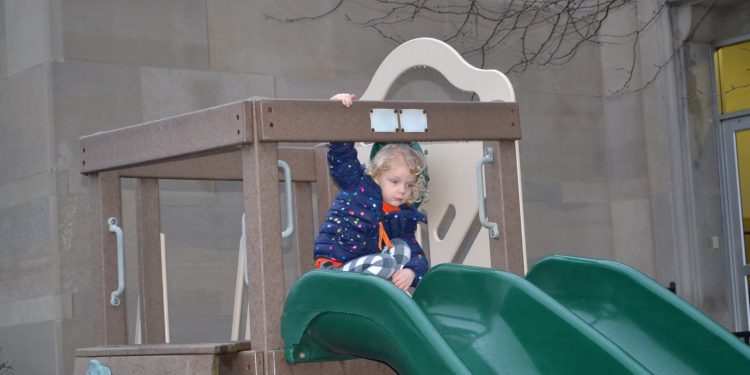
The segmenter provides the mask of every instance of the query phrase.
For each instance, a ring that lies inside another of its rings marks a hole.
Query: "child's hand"
[[[416,276],[413,270],[404,268],[404,269],[399,270],[394,273],[391,279],[394,284],[399,288],[407,292]]]
[[[354,94],[344,93],[340,93],[335,95],[329,99],[335,101],[340,101],[343,106],[347,107],[347,108],[351,106],[356,97],[356,95]]]

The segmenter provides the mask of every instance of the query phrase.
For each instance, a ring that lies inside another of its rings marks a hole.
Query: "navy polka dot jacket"
[[[383,222],[385,230],[391,239],[400,238],[408,244],[412,251],[412,257],[405,267],[414,271],[416,276],[412,286],[416,286],[429,269],[429,263],[415,237],[418,221],[426,222],[425,216],[410,205],[401,205],[399,211],[387,214],[382,211],[382,190],[372,178],[364,173],[364,166],[358,162],[356,150],[351,142],[343,143],[333,142],[329,144],[328,159],[331,176],[340,188],[328,212],[315,241],[314,254],[315,259],[322,257],[344,263],[361,256],[378,253],[379,222]]]

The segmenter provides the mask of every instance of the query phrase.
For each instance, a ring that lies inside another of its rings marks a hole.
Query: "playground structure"
[[[402,47],[392,53],[401,64],[395,69],[379,70],[377,82],[388,82],[385,86],[374,85],[350,108],[344,109],[336,102],[310,100],[254,99],[228,104],[184,115],[81,137],[82,172],[88,176],[93,217],[92,227],[98,266],[94,271],[103,297],[92,324],[96,329],[101,347],[77,350],[76,373],[80,373],[91,359],[109,359],[103,364],[118,362],[121,374],[128,368],[135,372],[148,368],[159,374],[182,353],[184,361],[205,361],[209,369],[216,360],[229,370],[253,373],[285,373],[293,370],[284,360],[279,324],[285,297],[281,259],[281,229],[277,160],[284,160],[291,168],[295,195],[295,236],[301,272],[312,267],[311,249],[313,241],[311,183],[316,183],[317,207],[327,207],[335,191],[328,174],[324,147],[285,147],[283,143],[349,141],[483,142],[483,148],[494,155],[494,161],[484,167],[487,222],[496,222],[501,232],[489,242],[490,266],[521,274],[525,272],[516,142],[520,137],[518,106],[512,102],[398,102],[367,99],[384,95],[391,83],[407,68],[424,65],[433,66],[433,62],[453,63],[458,54],[446,45],[435,49],[433,40],[417,39],[411,45],[434,45],[421,52]],[[248,265],[251,345],[156,345],[164,342],[163,306],[159,244],[159,182],[160,178],[197,180],[205,179],[242,181],[246,216],[245,228]],[[136,217],[138,229],[139,291],[144,346],[128,346],[124,298],[112,305],[112,291],[120,290],[116,242],[108,227],[112,218],[121,218],[120,195],[120,178],[136,178]],[[391,371],[385,366],[371,360],[324,367],[294,366],[294,373],[325,373],[357,371]],[[466,76],[485,83],[490,89],[478,93],[482,99],[513,94],[509,83],[498,85],[486,75],[504,78],[500,72],[481,71],[471,68]],[[417,109],[418,123],[426,122],[427,128],[413,132],[400,117]],[[374,126],[397,126],[383,131],[373,131]],[[377,113],[390,115],[383,120],[373,119]],[[461,82],[460,78],[444,73],[450,81]]]
[[[588,373],[638,374],[659,373],[739,373],[750,366],[750,350],[721,327],[640,273],[616,263],[558,256],[541,261],[527,275],[518,166],[519,114],[512,87],[502,73],[471,68],[448,45],[429,39],[416,39],[397,48],[382,64],[362,98],[348,109],[328,100],[252,99],[81,138],[82,170],[89,180],[97,261],[95,272],[102,296],[93,325],[103,346],[78,349],[74,373],[113,374],[334,374],[357,373],[386,374],[488,373],[559,374]],[[311,184],[315,184],[317,207],[326,208],[336,191],[328,175],[325,147],[290,147],[283,143],[353,141],[481,142],[477,149],[478,201],[477,209],[490,269],[447,264],[432,269],[411,298],[384,280],[369,275],[312,269],[314,203]],[[243,182],[251,341],[211,344],[165,344],[159,239],[159,178],[233,180]],[[128,345],[124,300],[114,298],[120,290],[116,243],[109,228],[120,215],[120,178],[136,178],[139,274],[143,345]],[[393,81],[408,68],[425,65],[433,67],[459,88],[476,92],[482,102],[407,102],[382,100]],[[300,278],[287,296],[283,281],[279,159],[290,165],[294,195],[293,233]]]

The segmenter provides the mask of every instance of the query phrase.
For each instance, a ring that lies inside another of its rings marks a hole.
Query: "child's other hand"
[[[342,102],[340,103],[347,108],[351,106],[356,97],[356,95],[354,94],[344,93],[341,93],[334,95],[330,100]]]
[[[407,292],[416,276],[413,270],[409,269],[402,269],[395,272],[391,278],[393,283],[399,288]]]

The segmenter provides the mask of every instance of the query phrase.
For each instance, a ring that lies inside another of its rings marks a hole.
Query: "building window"
[[[715,54],[716,70],[720,108],[722,114],[741,111],[750,109],[750,41],[743,42],[724,46],[716,50]]]

